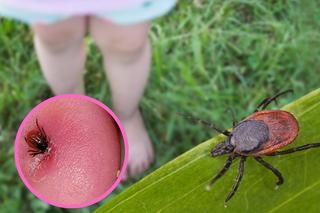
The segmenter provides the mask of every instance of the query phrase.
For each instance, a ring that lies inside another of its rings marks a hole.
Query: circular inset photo
[[[42,200],[52,205],[67,208],[79,208],[88,206],[97,202],[104,198],[115,189],[123,176],[126,168],[127,163],[128,149],[126,137],[122,126],[119,120],[113,112],[106,106],[100,102],[92,98],[81,95],[61,95],[46,100],[35,107],[26,117],[21,124],[17,133],[15,143],[15,160],[17,169],[21,178],[30,191],[36,196]]]

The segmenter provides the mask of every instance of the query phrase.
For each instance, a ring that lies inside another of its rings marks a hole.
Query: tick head
[[[46,139],[42,139],[42,141],[41,142],[37,144],[37,148],[42,151],[46,151],[48,147],[48,141]]]
[[[219,143],[215,146],[211,152],[212,157],[220,156],[221,155],[230,153],[234,150],[234,146],[228,141],[230,141],[229,138],[225,141],[223,141]]]

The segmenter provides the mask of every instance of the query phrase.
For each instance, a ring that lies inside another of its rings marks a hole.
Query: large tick
[[[28,151],[32,157],[33,157],[39,154],[42,154],[48,151],[49,138],[47,136],[43,128],[39,126],[38,120],[36,118],[36,123],[37,129],[34,129],[29,132],[25,138],[25,140],[28,145],[31,149],[29,150]]]
[[[226,154],[230,154],[229,155],[224,166],[221,170],[211,181],[208,186],[210,188],[217,180],[223,176],[230,167],[235,158],[240,157],[240,163],[236,180],[232,187],[232,189],[225,200],[225,204],[230,200],[237,190],[240,184],[244,171],[244,165],[247,157],[251,156],[260,164],[274,173],[278,180],[276,184],[279,185],[283,184],[284,179],[280,171],[275,168],[270,164],[262,159],[261,156],[272,156],[283,155],[312,148],[320,147],[320,143],[306,144],[305,145],[281,151],[278,150],[292,143],[297,136],[299,131],[299,126],[295,117],[289,112],[282,110],[264,110],[271,102],[276,100],[280,96],[293,90],[287,90],[273,95],[275,96],[265,98],[257,107],[253,114],[252,114],[240,122],[236,123],[233,115],[233,130],[231,131],[219,129],[213,124],[206,121],[188,116],[188,118],[196,122],[206,125],[227,137],[225,140],[217,144],[211,151],[211,156],[215,157]]]

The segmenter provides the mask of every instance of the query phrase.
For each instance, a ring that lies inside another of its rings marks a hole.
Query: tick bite
[[[41,128],[38,122],[38,119],[36,119],[36,123],[37,129],[32,129],[34,130],[29,131],[25,137],[25,140],[28,145],[31,149],[28,150],[28,153],[33,157],[34,157],[39,154],[42,154],[49,151],[48,150],[49,139],[47,136],[42,126]]]
[[[237,124],[233,118],[233,127],[232,131],[224,130],[219,129],[212,123],[199,119],[188,116],[188,118],[195,122],[203,124],[226,136],[225,140],[217,144],[211,151],[211,156],[215,157],[227,154],[229,155],[224,166],[210,182],[207,187],[209,190],[213,184],[227,172],[234,160],[239,157],[240,158],[240,162],[238,170],[238,174],[230,192],[225,200],[225,204],[230,200],[237,190],[243,177],[245,161],[247,157],[253,157],[256,161],[274,174],[278,178],[276,185],[278,186],[284,183],[284,179],[280,171],[275,168],[270,164],[262,159],[262,156],[273,156],[289,154],[298,151],[306,150],[312,148],[320,147],[320,143],[305,144],[305,145],[281,151],[278,150],[292,143],[298,135],[299,131],[299,127],[298,122],[294,116],[289,112],[282,110],[264,110],[271,102],[276,100],[280,96],[293,91],[291,90],[288,90],[278,93],[273,96],[265,98],[257,107],[253,113]]]

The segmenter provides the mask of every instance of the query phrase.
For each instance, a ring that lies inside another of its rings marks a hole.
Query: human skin
[[[22,131],[18,146],[18,158],[21,170],[26,180],[34,191],[38,193],[45,199],[63,206],[74,205],[80,205],[96,199],[107,191],[117,179],[121,165],[121,144],[118,127],[112,117],[103,109],[95,104],[83,99],[68,98],[64,98],[50,102],[39,108],[30,115]],[[28,152],[31,148],[26,142],[24,137],[32,130],[37,129],[36,122],[37,118],[39,126],[43,128],[49,139],[49,151],[32,157]]]
[[[124,26],[117,25],[103,18],[91,16],[76,16],[48,25],[37,23],[31,26],[35,34],[35,47],[42,70],[54,93],[57,94],[73,93],[84,94],[83,72],[86,58],[85,53],[84,37],[89,32],[95,43],[102,53],[104,65],[111,89],[113,106],[115,112],[123,124],[128,138],[129,148],[129,152],[128,171],[130,175],[135,175],[147,170],[154,159],[154,153],[152,144],[147,132],[140,112],[138,106],[146,85],[150,69],[151,54],[148,36],[149,26],[148,22]]]

